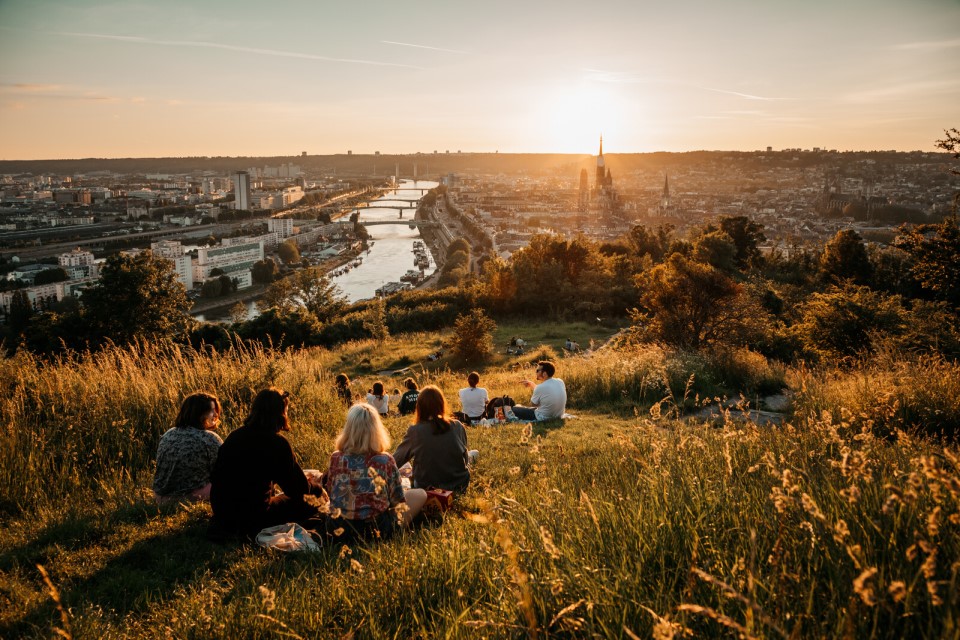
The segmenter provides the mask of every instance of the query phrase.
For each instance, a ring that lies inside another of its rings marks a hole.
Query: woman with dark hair
[[[219,423],[221,406],[217,398],[209,393],[197,392],[184,399],[173,426],[160,437],[157,454],[157,464],[153,485],[155,499],[161,504],[182,500],[203,501],[210,499],[211,475],[223,441],[214,431]]]
[[[413,486],[426,489],[435,488],[461,492],[467,488],[470,478],[469,463],[475,461],[477,451],[468,451],[466,431],[460,422],[449,417],[446,401],[440,389],[432,384],[420,389],[415,412],[415,422],[408,430],[393,456],[397,465],[402,466],[409,461],[413,462]]]
[[[372,390],[366,395],[366,402],[375,408],[382,417],[387,416],[389,411],[389,396],[385,392],[383,382],[377,381],[372,386]]]
[[[215,523],[225,530],[252,536],[263,528],[289,522],[304,522],[317,515],[317,508],[308,504],[303,498],[313,489],[319,493],[319,487],[312,487],[300,466],[289,443],[279,432],[289,430],[288,412],[289,394],[273,387],[258,392],[243,426],[229,434],[222,446],[213,472],[211,502]],[[284,494],[275,496],[275,486],[279,486]]]
[[[462,408],[462,412],[470,423],[478,422],[483,416],[489,399],[487,389],[478,387],[480,376],[475,370],[467,376],[468,387],[464,388],[459,391],[459,396]]]
[[[352,393],[350,386],[350,381],[347,375],[343,373],[339,373],[335,379],[336,391],[338,396],[345,404],[348,408],[353,404]]]
[[[409,377],[404,380],[404,384],[407,390],[402,396],[398,404],[398,410],[401,415],[408,415],[414,412],[419,394],[419,386],[413,378]]]

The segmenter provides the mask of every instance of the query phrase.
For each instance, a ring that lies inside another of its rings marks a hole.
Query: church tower
[[[578,210],[584,212],[588,210],[590,197],[588,178],[588,173],[586,169],[581,169],[579,184]]]
[[[665,174],[665,179],[663,191],[661,199],[661,209],[665,211],[666,210],[670,209],[671,203],[669,188],[669,183],[668,174]]]
[[[606,181],[606,171],[603,153],[602,138],[602,134],[600,137],[599,153],[597,160],[595,179],[595,187],[598,192],[602,189]]]

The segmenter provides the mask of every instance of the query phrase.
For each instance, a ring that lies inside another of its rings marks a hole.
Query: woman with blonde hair
[[[396,462],[388,452],[391,440],[376,409],[368,403],[357,403],[348,410],[344,428],[335,441],[335,450],[330,459],[325,487],[329,495],[331,514],[327,522],[327,533],[337,541],[371,537],[388,538],[394,533],[399,519],[408,525],[424,505],[427,495],[421,488],[404,491]]]
[[[469,464],[476,459],[479,452],[467,449],[466,430],[461,422],[450,418],[446,402],[441,390],[433,385],[428,385],[421,390],[417,400],[414,423],[409,429],[394,454],[395,462],[401,466],[409,461],[413,460],[413,485],[422,489],[436,488],[459,492],[466,490],[470,480]]]

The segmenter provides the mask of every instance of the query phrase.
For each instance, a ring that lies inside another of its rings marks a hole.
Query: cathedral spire
[[[600,158],[601,157],[603,156],[602,135],[601,133],[600,137],[599,154]]]

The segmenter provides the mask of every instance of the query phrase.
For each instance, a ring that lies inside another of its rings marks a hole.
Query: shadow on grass
[[[209,541],[206,536],[208,518],[192,515],[178,526],[165,528],[161,532],[139,540],[127,549],[111,557],[91,575],[68,583],[57,583],[64,607],[77,608],[92,605],[119,616],[148,609],[157,602],[173,597],[175,592],[200,576],[223,574],[246,552],[239,541],[221,545]],[[81,515],[74,514],[45,528],[31,541],[0,556],[0,571],[16,572],[40,583],[40,577],[34,565],[47,564],[57,584],[55,566],[70,550],[82,556],[109,554],[111,542],[122,545],[122,540],[112,541],[115,527],[144,524],[159,514],[155,506],[140,503],[121,507],[105,519],[95,514]],[[38,632],[60,618],[55,604],[49,597],[0,627],[0,637],[16,637]],[[75,561],[67,556],[66,562]]]

